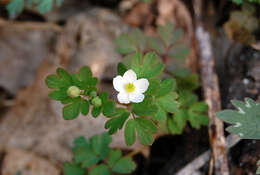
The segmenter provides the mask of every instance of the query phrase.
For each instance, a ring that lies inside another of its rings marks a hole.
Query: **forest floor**
[[[61,8],[56,9],[45,15],[27,9],[11,22],[8,22],[8,15],[3,4],[0,4],[0,149],[0,175],[18,174],[27,175],[54,175],[62,174],[62,162],[72,159],[70,149],[74,138],[83,135],[87,137],[103,132],[104,120],[82,119],[71,122],[61,120],[61,105],[48,99],[48,90],[44,83],[46,75],[52,73],[61,64],[71,71],[76,71],[81,65],[89,65],[93,71],[94,75],[102,80],[100,87],[115,96],[111,85],[112,79],[116,74],[116,65],[122,58],[115,50],[114,39],[122,32],[126,32],[137,26],[147,33],[153,33],[155,22],[167,20],[175,21],[185,32],[185,36],[191,44],[194,37],[194,13],[190,0],[181,1],[176,0],[168,4],[174,12],[163,14],[164,9],[156,9],[163,0],[156,0],[152,5],[129,0],[129,4],[114,0],[98,0],[80,1],[66,0]],[[227,38],[222,25],[227,21],[232,4],[228,2],[223,8],[229,9],[222,13],[213,15],[204,20],[209,21],[213,18],[217,18],[207,23],[211,34],[214,59],[219,82],[222,109],[231,108],[230,99],[243,100],[246,96],[260,102],[260,52],[249,45],[244,45]],[[158,138],[145,154],[138,153],[134,158],[137,164],[137,168],[133,175],[173,175],[209,149],[209,139],[207,126],[197,130],[187,125],[182,135],[165,135]],[[260,141],[254,140],[242,140],[228,150],[228,161],[231,175],[254,175],[256,170],[256,163],[260,156]],[[129,149],[124,143],[123,134],[118,132],[111,146],[120,148],[128,152],[139,149],[140,145],[136,144]],[[207,174],[211,163],[207,161],[195,174],[202,175]],[[202,88],[196,92],[203,99]],[[190,65],[196,71],[200,74],[198,66]],[[196,57],[196,53],[191,57]]]

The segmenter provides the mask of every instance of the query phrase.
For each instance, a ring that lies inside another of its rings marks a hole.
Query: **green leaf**
[[[172,92],[168,94],[157,99],[157,103],[166,111],[172,113],[177,112],[178,107],[179,109],[179,104],[176,100],[176,99],[178,96],[176,93]]]
[[[135,125],[135,120],[133,119],[131,119],[127,121],[124,134],[125,135],[125,139],[126,143],[128,146],[132,145],[135,141],[136,140]]]
[[[89,67],[87,66],[85,66],[81,68],[78,75],[79,75],[79,79],[83,82],[84,88],[85,89],[89,89],[89,87],[94,86],[96,86],[98,80],[97,79],[97,78],[92,77],[92,73]]]
[[[121,54],[129,54],[137,51],[137,48],[134,42],[132,42],[130,35],[126,33],[122,33],[118,38],[116,38],[115,42],[117,49],[115,50]]]
[[[100,114],[102,110],[102,109],[101,105],[100,107],[93,106],[92,111],[91,113],[94,118],[98,117]]]
[[[55,89],[57,89],[63,87],[63,85],[61,81],[57,75],[51,74],[53,75],[48,75],[45,80],[46,85],[47,83],[48,88]]]
[[[168,125],[168,127],[171,133],[174,134],[180,134],[182,133],[185,126],[186,125],[187,117],[188,114],[184,110],[180,110],[176,113],[172,115],[174,116],[171,118],[169,118]]]
[[[152,95],[156,94],[158,90],[160,87],[160,80],[154,79],[155,80],[151,79],[149,81],[149,85],[147,91],[146,90],[145,94]]]
[[[105,104],[108,99],[109,96],[107,92],[101,92],[99,96],[101,98],[102,102],[102,104]]]
[[[74,159],[76,163],[82,163],[83,167],[87,168],[99,162],[100,160],[100,159],[90,148],[90,147],[86,146],[88,147],[84,146],[86,147],[79,147],[78,149],[74,149]]]
[[[77,137],[74,141],[73,144],[74,142],[74,147],[72,149],[73,153],[77,148],[82,147],[90,147],[90,145],[89,144],[83,136],[79,136],[81,137]]]
[[[197,89],[199,86],[199,78],[198,74],[191,74],[183,77],[179,77],[181,76],[176,77],[177,83],[179,89],[191,91]]]
[[[140,141],[143,145],[149,145],[153,143],[154,139],[152,134],[156,133],[157,132],[157,128],[156,127],[152,121],[145,118],[137,118],[129,120],[128,121],[125,128],[125,139],[126,143],[129,147],[131,145],[135,142],[136,138],[136,134],[135,131],[137,131],[138,137]]]
[[[63,170],[63,174],[66,175],[84,175],[86,174],[86,170],[82,168],[78,165],[73,163],[65,162],[64,165]]]
[[[138,136],[138,137],[140,141],[143,145],[150,145],[154,142],[154,138],[152,134],[156,133],[157,132],[157,128],[156,127],[152,121],[145,118],[135,118],[135,125]]]
[[[159,25],[158,28],[158,32],[160,37],[164,42],[167,47],[169,47],[174,43],[178,41],[182,38],[183,34],[183,33],[182,29],[175,29],[175,28],[174,24],[173,24],[169,22],[164,26]]]
[[[74,98],[72,98],[68,96],[68,97],[65,98],[61,100],[62,105],[63,104],[67,104],[72,103],[73,99]]]
[[[107,133],[104,133],[100,135],[96,135],[91,138],[90,141],[91,146],[94,151],[101,159],[105,159],[108,154],[109,154],[110,150],[109,145],[112,141],[112,140],[111,136]]]
[[[156,95],[156,97],[164,96],[165,95],[171,92],[176,85],[176,82],[172,79],[167,79],[163,81],[162,82],[160,86],[159,90]]]
[[[71,76],[65,69],[61,68],[57,68],[56,72],[57,74],[61,79],[62,80],[67,83],[70,84],[72,84],[72,80]]]
[[[118,74],[122,76],[123,76],[123,74],[127,71],[127,67],[121,62],[119,64],[118,62],[117,68]]]
[[[157,106],[158,110],[157,113],[156,113],[152,115],[152,119],[158,121],[165,121],[167,118],[167,112],[159,105]]]
[[[114,133],[118,131],[116,130],[122,129],[123,126],[125,122],[128,118],[130,114],[129,112],[124,112],[124,113],[119,116],[120,117],[115,117],[107,121],[105,125],[105,129],[106,129],[110,128],[108,132],[110,134],[114,134]]]
[[[74,119],[79,115],[80,111],[81,101],[79,96],[78,98],[74,99],[71,104],[67,105],[63,108],[63,118],[66,120],[70,120]]]
[[[143,32],[138,28],[134,28],[132,32],[130,34],[131,40],[133,44],[134,44],[137,49],[137,51],[143,52],[146,46],[146,38]]]
[[[8,13],[12,16],[14,16],[17,12],[18,14],[22,12],[24,8],[24,0],[13,0],[7,5],[6,9],[7,7]]]
[[[78,75],[74,73],[71,75],[73,84],[74,85],[80,88],[80,89],[84,89],[85,87],[84,88],[83,84],[79,79]]]
[[[243,3],[243,0],[232,0],[232,2],[233,2],[240,5],[241,4]]]
[[[242,139],[259,139],[260,137],[260,125],[259,127],[260,121],[260,104],[249,98],[246,98],[244,103],[241,101],[233,100],[232,103],[237,109],[237,111],[235,110],[225,110],[217,113],[217,117],[218,117],[228,123],[233,124],[227,128],[227,131],[231,133],[238,134],[239,134]]]
[[[189,53],[190,52],[188,47],[186,45],[182,44],[171,48],[169,51],[169,56],[170,56],[175,59],[185,59]]]
[[[83,115],[87,115],[89,111],[89,101],[85,100],[82,99],[81,102],[81,112]]]
[[[125,158],[121,158],[119,161],[118,160],[115,164],[112,170],[114,172],[124,174],[128,174],[132,172],[136,167],[135,163],[134,163],[130,157],[123,157]]]
[[[89,173],[89,175],[110,175],[110,172],[108,166],[104,164],[99,164],[101,165],[98,165],[90,170]]]
[[[59,8],[62,4],[63,0],[56,0],[56,4]]]
[[[133,103],[132,106],[133,111],[136,115],[143,116],[147,116],[155,114],[158,110],[156,105],[152,103],[152,99],[147,97],[146,97],[143,102],[139,103]]]
[[[164,44],[161,39],[160,39],[157,37],[149,37],[147,38],[148,42],[147,43],[149,48],[153,49],[156,53],[161,54],[165,54],[166,50],[164,46]]]
[[[209,119],[207,115],[206,114],[206,113],[208,109],[208,107],[206,103],[204,102],[196,102],[198,103],[194,103],[188,110],[188,119],[190,122],[192,126],[193,127],[197,129],[201,128],[200,127],[200,125],[204,125],[207,126],[209,121]]]
[[[58,89],[60,90],[55,90],[51,92],[50,92],[48,96],[49,96],[49,98],[56,100],[62,100],[68,97],[66,89]]]
[[[143,56],[139,53],[136,53],[133,58],[131,62],[131,67],[137,75],[138,78],[152,78],[158,76],[162,71],[164,67],[164,64],[161,63],[156,54],[152,52],[148,52],[145,56]]]
[[[85,66],[80,69],[78,74],[81,81],[90,81],[88,80],[92,78],[92,73],[89,67],[87,66]]]
[[[260,160],[258,160],[257,165],[258,166],[256,172],[256,174],[260,174]]]
[[[52,0],[42,0],[36,8],[39,12],[43,14],[50,11],[52,8],[53,3]]]
[[[110,168],[113,168],[114,164],[122,157],[122,152],[119,150],[111,150],[109,154],[109,157],[108,164]]]
[[[151,3],[153,1],[151,0],[141,0],[146,3]]]
[[[136,123],[142,128],[142,130],[146,131],[147,132],[151,132],[149,133],[155,134],[157,132],[157,128],[153,122],[152,121],[142,117],[138,117],[140,118],[135,118]]]
[[[115,102],[113,101],[107,101],[103,106],[103,112],[104,116],[111,117],[115,115]]]

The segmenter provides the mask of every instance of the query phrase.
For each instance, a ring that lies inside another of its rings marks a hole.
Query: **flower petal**
[[[119,75],[114,78],[113,79],[113,85],[116,91],[120,92],[124,92],[124,80],[122,76]]]
[[[130,103],[129,96],[127,93],[121,92],[117,95],[117,97],[119,102],[125,104],[126,104]]]
[[[148,88],[149,84],[149,81],[147,79],[143,78],[141,79],[139,79],[133,83],[136,88],[136,92],[140,93],[144,93]]]
[[[135,72],[131,69],[127,71],[126,71],[123,76],[123,79],[127,82],[133,83],[133,82],[137,80],[137,76]]]
[[[144,99],[144,95],[141,93],[130,93],[129,95],[129,99],[131,102],[138,103],[142,102]]]

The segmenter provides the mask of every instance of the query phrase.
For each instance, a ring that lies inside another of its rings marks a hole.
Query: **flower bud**
[[[92,99],[91,102],[95,107],[100,107],[102,104],[102,102],[100,98],[98,97],[96,97]]]
[[[72,97],[73,98],[78,97],[79,96],[81,91],[80,90],[77,86],[70,86],[67,91],[68,96]]]

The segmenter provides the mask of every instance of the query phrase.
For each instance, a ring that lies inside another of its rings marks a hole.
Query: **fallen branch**
[[[191,175],[199,169],[206,163],[210,160],[211,151],[209,150],[208,150],[195,159],[183,168],[176,173],[175,175]],[[229,149],[231,148],[238,143],[241,139],[240,140],[239,136],[235,135],[232,134],[227,137],[227,149]]]
[[[204,28],[202,21],[203,12],[202,5],[202,0],[195,0],[194,7],[196,19],[196,36],[198,44],[199,61],[201,73],[201,79],[204,96],[205,100],[209,107],[208,115],[210,120],[208,129],[209,133],[209,138],[212,151],[213,166],[210,166],[209,171],[209,175],[213,174],[218,175],[229,175],[228,163],[227,158],[226,146],[224,134],[223,122],[220,119],[216,118],[216,112],[221,111],[220,95],[217,75],[214,70],[215,65],[214,60],[211,44],[209,32]]]

